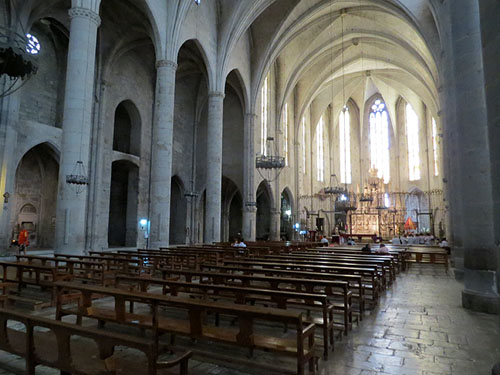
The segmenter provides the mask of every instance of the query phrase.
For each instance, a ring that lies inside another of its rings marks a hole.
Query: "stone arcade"
[[[240,234],[246,239],[299,239],[299,230],[318,229],[328,235],[354,221],[354,227],[390,236],[398,235],[409,217],[420,229],[448,239],[456,278],[463,282],[462,306],[476,311],[498,313],[500,286],[500,138],[499,25],[500,6],[496,0],[83,0],[1,0],[2,25],[32,34],[40,41],[39,70],[16,93],[0,98],[0,192],[5,198],[0,208],[0,246],[5,254],[21,228],[29,229],[32,249],[52,249],[57,253],[79,254],[116,248],[148,248],[227,241]],[[344,187],[354,196],[360,197],[373,179],[380,204],[352,216],[335,213],[333,199],[323,190],[332,184]],[[262,154],[284,155],[286,165],[281,172],[256,170],[255,157]],[[74,170],[80,160],[89,182],[79,194],[65,180]],[[393,209],[394,215],[380,214],[384,208]],[[1,85],[5,88],[10,84],[3,75]]]

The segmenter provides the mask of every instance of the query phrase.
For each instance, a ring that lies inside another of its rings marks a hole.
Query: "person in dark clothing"
[[[371,254],[371,249],[369,244],[366,244],[361,250],[363,254]]]

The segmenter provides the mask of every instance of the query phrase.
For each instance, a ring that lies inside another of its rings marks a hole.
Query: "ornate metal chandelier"
[[[258,155],[256,158],[256,168],[263,179],[269,181],[273,181],[277,179],[282,171],[286,164],[285,157],[279,156],[277,151],[274,146],[274,137],[267,137],[267,145],[268,155]]]
[[[37,58],[41,50],[40,44],[37,38],[30,34],[22,34],[16,31],[14,24],[11,28],[0,26],[0,76],[9,76],[10,82],[6,87],[3,92],[0,93],[0,97],[4,97],[13,93],[21,88],[33,74],[37,74],[38,66]],[[17,84],[23,80],[23,84],[19,85]]]

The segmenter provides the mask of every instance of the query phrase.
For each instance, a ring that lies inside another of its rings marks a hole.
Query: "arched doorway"
[[[186,244],[186,221],[187,207],[186,200],[184,193],[183,183],[178,176],[173,176],[171,183],[171,193],[170,216],[170,220],[169,243],[173,245],[178,244]]]
[[[120,160],[112,163],[110,198],[108,232],[108,243],[109,247],[137,247],[137,237],[138,219],[137,215],[138,205],[138,176],[139,168],[131,162]]]
[[[256,221],[256,240],[266,240],[270,238],[271,230],[271,221],[272,193],[270,188],[267,182],[263,180],[260,184],[257,190],[256,199],[257,206]]]
[[[287,240],[291,240],[293,235],[293,207],[292,203],[291,194],[288,188],[285,188],[281,194],[281,203],[280,226],[280,238],[284,238]]]
[[[241,234],[242,230],[242,200],[240,191],[236,184],[230,179],[224,176],[223,176],[222,181],[221,204],[222,204],[221,211],[222,212],[221,219],[221,241],[230,241]]]
[[[45,143],[34,147],[25,154],[19,164],[16,173],[15,194],[14,199],[15,203],[15,217],[12,230],[12,239],[17,239],[20,229],[26,229],[29,233],[30,248],[53,248],[55,239],[56,206],[59,169],[59,156],[50,145]]]

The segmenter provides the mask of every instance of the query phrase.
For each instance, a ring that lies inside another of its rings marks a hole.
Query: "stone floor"
[[[399,276],[397,282],[384,293],[379,305],[346,337],[336,343],[334,356],[327,362],[320,360],[320,374],[360,375],[371,374],[444,374],[463,375],[476,374],[490,374],[493,364],[500,361],[500,317],[467,311],[460,307],[460,298],[462,285],[453,278],[452,272],[446,274],[441,266],[414,266],[411,270]],[[267,371],[249,366],[227,367],[222,363],[195,357],[190,363],[190,373],[195,375],[210,374],[228,375],[271,374]],[[24,360],[0,351],[0,374],[24,374]],[[37,374],[58,374],[53,369],[37,368]],[[43,315],[51,316],[54,311],[45,311]]]

